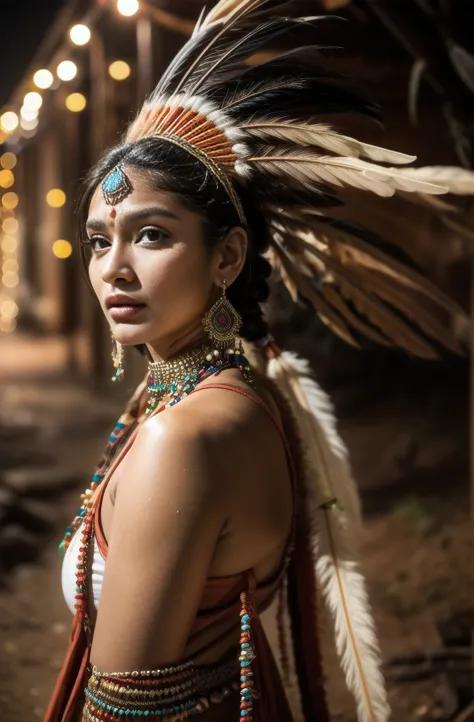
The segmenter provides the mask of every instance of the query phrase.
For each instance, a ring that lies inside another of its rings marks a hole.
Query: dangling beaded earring
[[[237,335],[242,325],[242,318],[227,298],[226,293],[226,282],[224,279],[221,296],[206,313],[203,319],[203,325],[212,342],[220,349],[227,347],[230,341],[233,341]]]
[[[122,344],[117,341],[112,335],[112,340],[113,346],[111,355],[114,367],[117,370],[111,380],[114,382],[122,381],[124,377],[124,350]]]

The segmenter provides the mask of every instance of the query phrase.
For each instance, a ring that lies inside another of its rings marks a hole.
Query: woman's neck
[[[196,348],[210,343],[202,327],[200,327],[187,332],[179,337],[172,340],[165,340],[158,342],[151,343],[146,345],[148,358],[153,362],[167,362]]]

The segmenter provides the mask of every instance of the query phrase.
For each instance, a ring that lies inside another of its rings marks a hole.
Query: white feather
[[[342,663],[347,685],[355,697],[359,722],[386,722],[390,712],[387,701],[383,678],[380,670],[381,660],[363,577],[358,568],[357,556],[351,536],[353,521],[358,521],[359,507],[354,482],[350,474],[346,450],[337,433],[334,419],[329,401],[315,381],[308,376],[309,365],[290,352],[285,352],[269,361],[267,372],[276,382],[293,409],[306,456],[306,492],[313,529],[316,576],[320,590],[334,620],[336,647]],[[335,499],[339,503],[328,503]]]
[[[369,144],[339,133],[330,126],[323,123],[293,123],[285,121],[258,119],[241,127],[251,135],[263,138],[279,138],[295,145],[308,146],[318,146],[326,149],[338,155],[345,155],[350,157],[365,158],[378,162],[401,164],[412,163],[417,157],[400,152]]]
[[[361,525],[361,511],[358,490],[350,469],[347,449],[337,429],[333,406],[329,397],[313,378],[307,361],[286,350],[276,359],[270,360],[268,371],[270,376],[284,364],[288,367],[286,372],[296,374],[306,403],[305,424],[307,428],[306,438],[310,433],[317,444],[306,450],[310,462],[316,463],[321,470],[325,487],[324,502],[336,498],[352,523],[357,527]],[[301,408],[297,417],[303,412]]]

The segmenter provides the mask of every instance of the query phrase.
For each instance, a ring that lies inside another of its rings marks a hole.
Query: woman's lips
[[[122,305],[112,306],[109,310],[110,315],[114,320],[121,321],[128,320],[134,318],[139,312],[145,308],[144,303],[139,305]]]

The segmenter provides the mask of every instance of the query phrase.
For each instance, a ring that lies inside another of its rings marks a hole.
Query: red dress
[[[270,417],[278,430],[285,447],[295,500],[293,523],[288,543],[279,570],[269,579],[257,584],[252,570],[231,576],[208,578],[190,636],[191,641],[213,625],[229,620],[230,625],[224,625],[227,631],[234,620],[236,630],[239,624],[240,594],[245,591],[255,612],[252,622],[252,635],[257,658],[252,662],[255,685],[260,697],[254,701],[253,718],[256,722],[294,722],[275,660],[260,619],[259,612],[268,607],[281,585],[287,567],[286,561],[290,548],[297,552],[301,540],[298,526],[297,477],[287,436],[267,406],[259,399],[233,386],[222,384],[209,384],[196,389],[193,393],[210,388],[220,388],[239,393],[257,403]],[[56,684],[44,722],[75,722],[79,720],[84,701],[83,691],[87,684],[90,643],[80,621],[75,617],[67,655]],[[304,713],[308,722],[327,722],[328,717],[324,696],[318,646],[315,632],[300,630],[306,639],[294,645]],[[100,521],[100,502],[108,480],[133,443],[139,429],[133,433],[110,467],[99,488],[95,502],[95,533],[101,554],[105,559],[107,555],[107,543],[102,532]],[[300,555],[293,553],[289,568],[289,580],[290,600],[298,597],[305,585],[300,583],[294,561]],[[308,608],[312,616],[308,623],[315,629],[314,610],[309,599]],[[304,664],[309,649],[312,659],[307,669]],[[299,628],[302,619],[294,620],[294,627]],[[301,680],[301,670],[306,678],[312,676],[311,680]],[[303,603],[300,617],[305,617]]]

